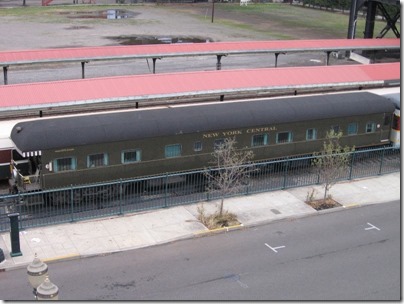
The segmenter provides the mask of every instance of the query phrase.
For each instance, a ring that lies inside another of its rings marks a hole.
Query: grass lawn
[[[263,4],[252,4],[245,6],[229,3],[215,3],[214,21],[216,25],[226,27],[235,27],[252,32],[258,32],[265,35],[270,39],[316,39],[347,38],[349,11],[343,13],[314,9],[295,5],[271,3]],[[16,18],[22,21],[28,21],[48,23],[70,23],[69,14],[74,12],[97,11],[118,8],[133,10],[144,4],[128,5],[123,5],[59,5],[45,7],[33,6],[9,8],[0,10],[0,17]],[[147,5],[148,9],[165,10],[173,10],[177,13],[181,13],[194,17],[207,23],[211,23],[211,3],[199,3],[195,4],[183,4]],[[359,16],[357,24],[356,37],[362,39],[365,26],[365,18]],[[86,23],[84,24],[111,22],[107,20],[94,18],[86,19],[75,19],[75,22]],[[376,21],[374,35],[378,35],[385,25],[385,21]],[[136,24],[136,19],[128,19],[124,21],[129,24]],[[389,31],[385,37],[395,38],[394,32]]]

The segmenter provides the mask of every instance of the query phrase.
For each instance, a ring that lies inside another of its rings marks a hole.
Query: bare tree
[[[249,177],[249,166],[242,166],[250,162],[254,155],[252,151],[238,150],[236,148],[236,142],[235,138],[226,138],[223,143],[217,146],[212,154],[214,160],[212,163],[217,169],[207,172],[206,174],[209,180],[208,191],[212,192],[215,191],[219,191],[221,200],[219,212],[219,216],[222,216],[223,212],[224,199],[227,196],[238,191]]]
[[[338,180],[343,174],[347,172],[348,167],[351,153],[349,152],[353,152],[355,148],[353,147],[351,148],[347,146],[343,147],[340,144],[340,139],[344,133],[341,132],[335,133],[334,129],[326,133],[326,141],[324,141],[322,150],[318,153],[314,153],[317,157],[313,160],[313,165],[317,167],[320,178],[320,180],[324,182],[324,202],[327,198],[328,192],[331,188]]]

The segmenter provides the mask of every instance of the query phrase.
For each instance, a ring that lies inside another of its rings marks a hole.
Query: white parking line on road
[[[367,230],[375,229],[379,231],[381,230],[377,227],[368,222],[367,224],[372,227],[368,227],[364,229]]]
[[[276,253],[278,252],[277,249],[285,248],[285,246],[281,246],[275,247],[274,248],[270,246],[266,243],[265,244],[265,245]]]

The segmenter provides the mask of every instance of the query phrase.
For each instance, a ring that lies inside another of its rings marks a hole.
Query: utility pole
[[[214,18],[214,10],[215,6],[214,3],[215,5],[215,0],[212,0],[212,16],[211,21],[213,24]]]
[[[355,38],[356,26],[358,10],[361,5],[361,0],[352,0],[351,3],[350,13],[349,22],[348,33],[347,38],[349,39],[353,39]]]

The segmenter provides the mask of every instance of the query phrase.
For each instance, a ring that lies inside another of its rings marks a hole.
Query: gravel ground
[[[116,5],[114,0],[97,0],[97,6],[72,5],[73,0],[55,0],[51,3],[53,14],[44,8],[44,13],[23,18],[11,14],[3,17],[0,26],[0,51],[90,46],[120,45],[119,37],[163,37],[198,38],[202,40],[221,41],[275,40],[271,33],[279,32],[286,33],[290,39],[311,39],[342,38],[344,37],[331,37],[324,31],[318,31],[280,27],[275,23],[256,15],[252,17],[245,14],[234,14],[219,9],[219,5],[215,10],[215,20],[231,20],[239,24],[256,25],[253,27],[231,26],[221,22],[211,22],[211,3],[185,4],[140,4],[116,6],[117,9],[125,9],[135,14],[134,18],[126,18],[113,20],[96,18],[65,18],[65,7],[73,8],[77,6],[77,11],[103,10],[102,5]],[[79,64],[51,64],[53,65],[11,67],[8,74],[8,84],[81,78],[81,68]],[[99,62],[91,62],[86,65],[86,78],[150,73],[152,63],[145,60],[130,61]],[[173,72],[197,70],[214,70],[216,66],[216,56],[167,59],[157,61],[157,72]],[[274,67],[275,63],[274,55],[242,55],[222,58],[222,69]],[[279,55],[278,66],[316,65],[325,65],[326,55],[320,52]],[[9,7],[22,7],[22,0],[0,0],[0,10],[5,10]],[[330,65],[353,63],[346,60],[336,59],[331,57]],[[26,0],[27,8],[41,5],[41,0]],[[0,85],[4,83],[3,77],[0,77]]]
[[[210,22],[210,7],[207,3],[198,6],[199,10],[207,9],[206,19],[195,18],[186,13],[176,12],[175,6],[139,5],[123,6],[136,14],[135,18],[114,20],[99,20],[92,22],[86,22],[82,19],[71,19],[67,21],[54,22],[54,18],[46,20],[46,15],[25,20],[10,16],[3,19],[0,25],[0,30],[3,34],[0,38],[0,50],[8,50],[29,49],[110,45],[117,45],[117,41],[107,37],[128,36],[171,36],[208,38],[213,41],[258,40],[271,39],[271,37],[263,33],[225,26]],[[23,1],[2,1],[3,9],[6,9],[5,5],[15,5]],[[67,3],[62,0],[56,0],[52,2],[52,7]],[[27,6],[37,5],[40,0],[27,0]],[[106,0],[102,1],[98,0],[96,4],[112,4],[116,1]]]
[[[186,5],[184,4],[158,5],[153,4],[116,6],[129,10],[135,14],[134,18],[111,20],[102,19],[66,18],[45,14],[24,19],[14,16],[6,16],[0,24],[0,31],[8,34],[0,36],[0,50],[12,50],[113,45],[119,45],[118,37],[136,36],[141,37],[167,37],[198,38],[202,40],[219,41],[268,40],[273,39],[268,32],[257,31],[240,27],[228,26],[211,21],[211,4],[207,3]],[[76,79],[81,77],[81,68],[79,64],[72,64],[56,65],[44,66],[23,66],[10,68],[8,75],[8,84],[56,80]],[[133,61],[93,62],[86,65],[86,77],[99,77],[151,73],[151,62],[144,60]],[[197,70],[216,70],[216,56],[197,57],[165,59],[157,61],[157,72],[173,72]],[[222,59],[222,69],[274,67],[275,63],[274,55],[245,55],[226,57]],[[290,54],[286,56],[280,55],[278,61],[278,66],[303,65],[325,65],[325,53],[306,54]],[[2,0],[0,10],[13,6],[21,6],[23,0]],[[255,20],[246,20],[247,16],[237,15],[239,23],[258,22]],[[69,4],[64,0],[55,0],[51,3],[53,7]],[[39,6],[40,0],[27,0],[27,6]],[[230,18],[223,15],[223,11],[215,9],[215,18]],[[97,0],[97,4],[114,4],[115,0]],[[202,17],[205,10],[205,16],[201,18],[189,13],[191,11],[196,12]],[[335,60],[331,64],[339,64],[344,62]],[[0,84],[5,83],[1,76]],[[295,37],[309,39],[314,37]],[[97,5],[93,9],[101,9]]]

